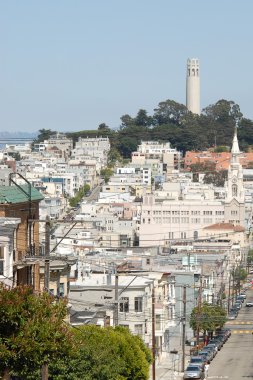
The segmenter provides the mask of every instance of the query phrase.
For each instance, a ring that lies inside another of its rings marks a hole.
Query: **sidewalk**
[[[158,358],[156,361],[156,380],[183,380],[183,372],[181,372],[182,366],[182,350],[180,334],[179,329],[173,331],[173,335],[170,337],[168,346],[166,349],[167,352],[164,352],[163,358],[159,360]],[[185,367],[186,369],[190,356],[190,346],[185,346]],[[150,380],[152,380],[152,368],[151,366],[150,375]],[[175,353],[170,353],[170,351],[175,351]]]

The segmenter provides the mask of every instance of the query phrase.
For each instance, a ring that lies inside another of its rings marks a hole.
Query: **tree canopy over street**
[[[226,321],[226,312],[221,306],[217,305],[211,305],[207,303],[203,303],[202,307],[196,307],[192,310],[190,318],[190,326],[194,331],[199,330],[205,333],[207,331],[214,331],[218,328],[223,326]]]

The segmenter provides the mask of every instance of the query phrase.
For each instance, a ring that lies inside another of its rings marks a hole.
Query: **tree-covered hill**
[[[100,124],[97,130],[85,130],[66,134],[77,142],[78,137],[109,137],[111,142],[111,146],[117,150],[124,158],[129,158],[133,150],[134,152],[142,140],[153,140],[158,141],[171,142],[172,146],[183,152],[190,150],[202,150],[207,149],[216,145],[231,146],[235,125],[238,124],[238,136],[241,150],[247,151],[253,144],[253,121],[248,119],[244,118],[239,106],[232,101],[222,99],[216,103],[203,109],[201,115],[192,114],[185,106],[172,100],[161,101],[150,117],[145,109],[140,109],[135,117],[126,114],[121,117],[121,126],[116,130],[112,129],[104,123]]]

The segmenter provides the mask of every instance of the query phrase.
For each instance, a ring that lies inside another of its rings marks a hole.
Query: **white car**
[[[248,307],[253,307],[253,302],[247,302],[245,306]]]

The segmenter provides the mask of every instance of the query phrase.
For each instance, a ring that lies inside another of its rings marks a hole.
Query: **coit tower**
[[[186,106],[188,110],[195,114],[200,114],[200,70],[199,59],[195,58],[190,58],[187,60],[186,91]]]

